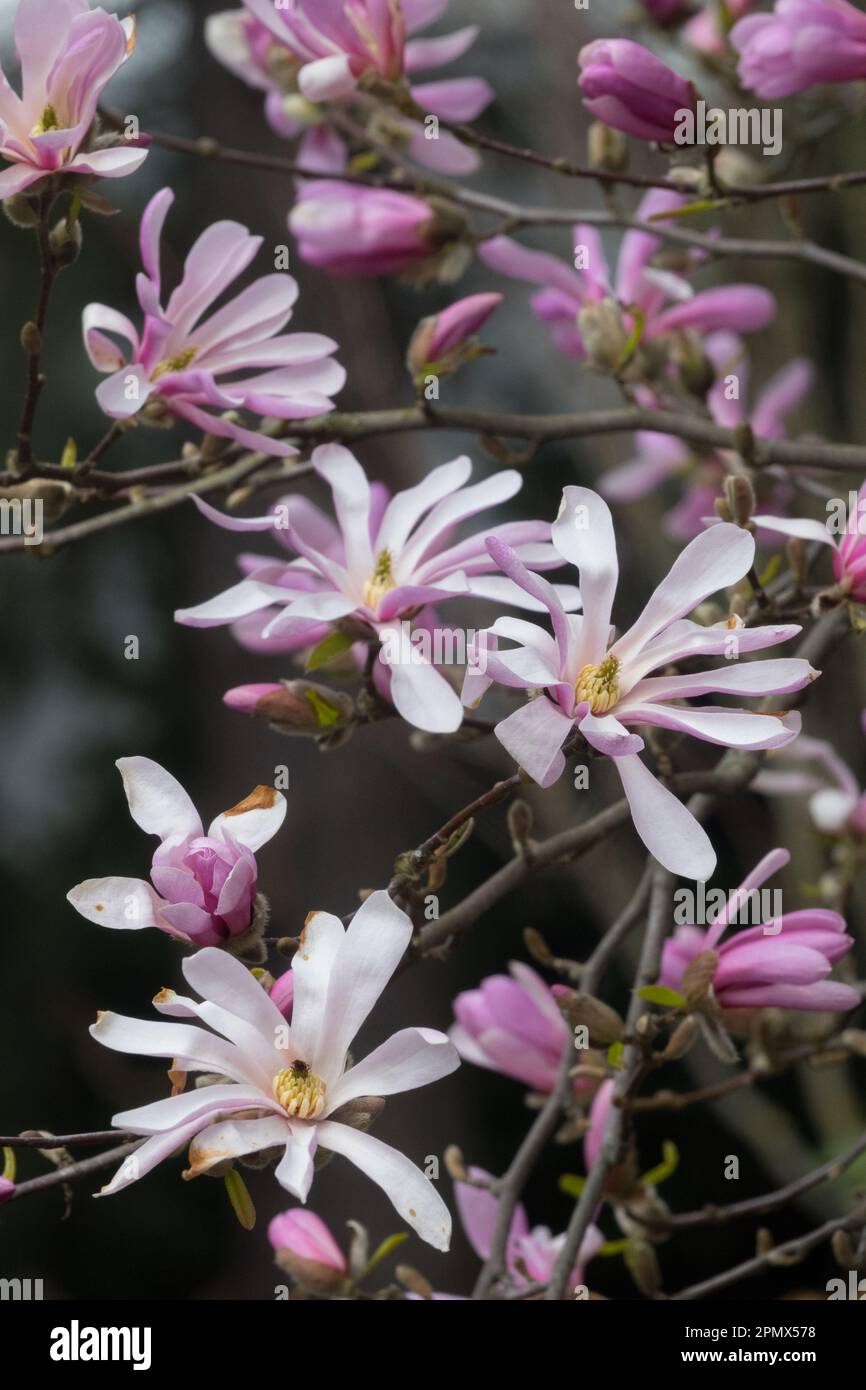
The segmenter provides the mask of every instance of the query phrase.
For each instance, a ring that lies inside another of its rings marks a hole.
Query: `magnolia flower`
[[[438,313],[422,320],[412,336],[407,355],[407,364],[414,379],[423,381],[424,375],[433,374],[440,377],[451,373],[466,361],[483,351],[474,336],[486,322],[502,301],[503,295],[492,293],[470,296],[454,303]]]
[[[673,333],[707,333],[723,330],[746,332],[761,330],[774,318],[774,298],[764,289],[746,284],[724,286],[695,294],[689,282],[679,276],[655,270],[650,263],[662,244],[659,238],[646,231],[629,231],[622,240],[616,276],[611,276],[601,239],[595,227],[579,224],[574,228],[575,268],[547,253],[530,250],[503,235],[481,243],[478,254],[488,267],[504,274],[542,287],[530,302],[536,315],[550,326],[555,347],[570,356],[586,360],[598,332],[612,318],[613,364],[624,355],[630,333],[640,330],[640,343],[651,343]],[[642,222],[683,205],[684,198],[667,190],[652,190],[641,202],[637,215]]]
[[[313,451],[312,466],[332,489],[338,526],[305,500],[289,496],[264,518],[225,517],[198,498],[195,503],[208,518],[227,529],[241,532],[277,529],[299,558],[291,563],[265,563],[237,585],[197,607],[177,611],[175,620],[189,626],[208,627],[232,623],[280,605],[262,634],[318,640],[322,625],[354,620],[387,650],[402,652],[402,623],[424,605],[466,595],[538,608],[536,601],[498,572],[499,566],[484,547],[489,528],[455,544],[452,531],[460,522],[517,494],[524,480],[516,470],[506,470],[467,488],[473,465],[465,456],[434,469],[420,484],[395,496],[382,511],[382,494],[371,487],[358,461],[342,446],[328,444]],[[413,650],[411,661],[397,656],[390,665],[390,697],[401,716],[416,727],[434,732],[453,732],[463,720],[459,697],[421,650]],[[557,568],[563,561],[550,542],[550,525],[539,520],[499,525],[496,533],[513,545],[521,559],[535,568]],[[580,601],[576,589],[564,585],[558,599],[572,608]]]
[[[200,946],[219,946],[246,933],[253,924],[256,901],[257,866],[254,853],[277,833],[286,815],[286,800],[274,787],[259,786],[239,804],[217,816],[206,832],[189,796],[171,774],[147,757],[120,758],[116,764],[121,774],[132,818],[146,833],[158,836],[161,842],[152,859],[151,882],[121,877],[87,880],[72,889],[66,898],[85,919],[108,928],[137,929],[153,926],[178,939]]]
[[[642,140],[674,144],[680,112],[696,109],[696,94],[692,83],[682,78],[642,45],[625,39],[603,40],[594,41],[582,48],[578,56],[581,72],[579,83],[586,108],[605,124]]]
[[[63,174],[117,178],[133,173],[147,156],[147,149],[124,143],[88,148],[88,138],[95,121],[101,93],[135,47],[135,21],[131,18],[121,21],[101,8],[91,11],[88,0],[19,0],[15,21],[15,42],[21,69],[21,96],[17,95],[0,71],[0,156],[11,163],[0,175],[0,200],[21,193],[48,175]]]
[[[741,55],[738,71],[741,83],[764,99],[773,100],[822,84],[859,81],[866,78],[866,14],[844,0],[777,0],[772,13],[752,15],[740,20],[731,31],[731,42]]]
[[[293,972],[290,967],[275,981],[269,992],[270,997],[280,1011],[287,1020],[291,1021],[294,996],[294,990],[295,978]]]
[[[728,25],[754,9],[759,0],[727,0],[724,11],[716,4],[714,0],[702,7],[683,27],[682,34],[685,40],[700,52],[716,56],[724,56],[729,38]]]
[[[205,432],[280,456],[297,453],[291,446],[246,428],[221,413],[246,409],[257,415],[288,419],[309,418],[334,409],[330,397],[344,386],[345,372],[331,357],[337,344],[318,333],[282,334],[298,294],[296,281],[283,272],[260,278],[215,312],[205,316],[229,286],[250,264],[263,242],[235,221],[215,222],[198,238],[185,262],[183,278],[163,309],[161,301],[160,242],[163,225],[175,195],[166,187],[151,200],[142,218],[140,241],[144,274],[138,277],[137,290],[145,325],[141,336],[128,318],[105,305],[91,304],[83,314],[84,343],[93,366],[110,377],[95,392],[103,412],[116,419],[132,418],[151,400]],[[106,333],[127,340],[130,352],[123,352]]]
[[[684,543],[699,534],[729,471],[723,451],[698,459],[686,443],[675,436],[646,431],[636,433],[637,458],[605,472],[599,483],[599,490],[610,501],[632,501],[653,493],[667,478],[684,474],[688,481],[683,499],[665,516],[664,529],[671,538]],[[724,333],[712,335],[704,345],[706,355],[717,371],[716,381],[706,398],[711,417],[721,426],[731,430],[748,419],[757,437],[777,440],[785,436],[785,416],[796,409],[812,387],[815,369],[807,358],[796,358],[774,375],[756,398],[753,409],[747,410],[749,362],[736,335]],[[737,396],[730,396],[726,383],[731,373],[736,373]],[[774,491],[779,502],[783,491],[777,482]]]
[[[462,992],[456,997],[453,1008],[457,1021],[450,1030],[451,1040],[464,1061],[507,1075],[538,1091],[548,1093],[554,1089],[561,1069],[563,1050],[570,1037],[569,1029],[556,1001],[556,994],[534,970],[521,962],[510,962],[510,976],[498,975],[486,978],[479,989]]]
[[[315,1294],[335,1294],[344,1281],[348,1271],[347,1260],[325,1223],[311,1211],[301,1208],[295,1208],[275,1216],[268,1225],[268,1236],[276,1257],[277,1264],[306,1289]]]
[[[584,1162],[588,1174],[592,1170],[602,1151],[607,1123],[616,1084],[610,1078],[601,1083],[594,1097],[590,1108],[588,1128],[584,1137]]]
[[[335,275],[377,275],[401,273],[435,254],[440,246],[434,211],[422,199],[406,193],[323,179],[304,183],[289,216],[288,223],[302,259]]]
[[[680,555],[632,627],[611,644],[611,612],[618,579],[618,562],[611,514],[604,500],[588,489],[568,486],[552,533],[555,549],[580,570],[583,617],[568,616],[543,577],[531,574],[499,539],[487,543],[501,570],[549,608],[554,636],[530,623],[501,617],[480,641],[487,644],[484,673],[469,668],[464,687],[464,702],[475,706],[493,681],[514,688],[541,692],[496,727],[497,738],[522,768],[542,786],[551,786],[565,770],[564,744],[577,730],[595,750],[610,757],[621,779],[638,835],[655,858],[673,873],[704,881],[712,872],[717,860],[709,838],[688,809],[650,773],[639,756],[645,744],[630,726],[661,727],[719,745],[754,750],[783,747],[799,733],[800,715],[759,713],[716,706],[688,707],[683,700],[713,694],[768,696],[800,690],[820,673],[798,658],[738,663],[739,654],[783,643],[799,631],[798,626],[741,627],[735,619],[707,628],[684,618],[708,597],[737,583],[754,565],[754,537],[735,525],[720,523],[696,537]],[[729,658],[726,667],[673,676],[649,674],[681,661],[723,655]],[[499,636],[519,643],[515,650],[496,651]]]
[[[444,1033],[415,1027],[395,1034],[358,1064],[349,1062],[349,1048],[405,953],[412,936],[411,921],[382,890],[366,899],[346,930],[338,918],[320,911],[309,915],[292,966],[296,988],[291,1026],[251,973],[236,958],[211,948],[200,951],[182,962],[186,980],[204,999],[203,1004],[165,989],[153,1001],[158,1011],[176,1019],[199,1018],[213,1032],[186,1023],[148,1022],[103,1012],[90,1032],[99,1042],[116,1051],[180,1060],[183,1071],[218,1075],[218,1082],[114,1116],[112,1124],[148,1138],[101,1193],[117,1193],[189,1143],[189,1178],[200,1176],[242,1157],[282,1149],[276,1180],[304,1204],[313,1180],[314,1158],[319,1148],[344,1156],[383,1189],[402,1218],[426,1241],[442,1251],[449,1247],[452,1219],[431,1182],[403,1154],[348,1123],[350,1103],[366,1097],[382,1097],[423,1086],[455,1071],[460,1058]]]
[[[831,547],[834,574],[839,587],[856,602],[866,603],[866,481],[861,486],[854,506],[848,515],[841,535],[833,534],[829,528],[829,512],[828,523],[806,518],[783,518],[767,515],[754,515],[752,521],[757,528],[809,542],[816,542]]]
[[[390,81],[452,63],[472,48],[480,30],[474,25],[437,38],[405,39],[446,11],[448,0],[402,0],[401,5],[380,0],[360,0],[325,10],[320,0],[298,0],[292,5],[274,6],[273,0],[244,0],[245,8],[217,13],[206,20],[205,38],[214,56],[242,80],[266,94],[266,116],[277,133],[290,138],[315,129],[321,114],[314,103],[351,99],[365,78],[377,77]],[[475,120],[493,99],[493,90],[483,78],[469,77],[410,83],[409,92],[416,105],[426,113],[456,122]],[[389,113],[388,135],[394,134],[416,161],[446,173],[470,173],[479,166],[478,156],[448,132],[439,130],[433,140],[420,122]],[[302,147],[304,167],[312,167],[306,155],[313,145],[306,138]]]
[[[817,830],[823,834],[838,836],[849,834],[857,838],[866,837],[866,793],[852,771],[829,742],[801,735],[781,759],[774,758],[770,767],[761,770],[753,783],[753,789],[769,794],[794,795],[809,794],[809,814]],[[800,759],[816,764],[818,769],[813,772],[799,771],[777,765]],[[866,709],[861,714],[861,729],[866,735]]]
[[[783,915],[769,925],[757,925],[718,944],[726,928],[742,909],[750,896],[791,860],[787,850],[776,849],[762,859],[706,930],[690,925],[679,927],[664,946],[659,984],[678,990],[686,967],[702,952],[716,952],[718,959],[712,984],[715,999],[723,1009],[771,1007],[819,1012],[845,1012],[859,1005],[860,993],[851,986],[827,979],[833,965],[853,946],[853,939],[845,934],[845,921],[838,913],[815,908]]]
[[[547,1284],[550,1280],[566,1238],[565,1233],[554,1236],[548,1227],[530,1228],[525,1208],[519,1202],[515,1209],[506,1247],[506,1268],[510,1282],[518,1290],[536,1283]],[[455,1182],[455,1196],[462,1225],[472,1248],[482,1261],[489,1258],[497,1222],[499,1202],[490,1190],[491,1175],[481,1168],[473,1167],[468,1170],[474,1183]],[[590,1225],[581,1244],[576,1264],[568,1279],[568,1294],[572,1295],[576,1287],[584,1283],[584,1267],[598,1252],[604,1243],[604,1237],[594,1225]]]

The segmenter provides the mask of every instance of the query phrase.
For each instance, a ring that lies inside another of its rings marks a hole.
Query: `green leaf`
[[[583,1176],[571,1174],[562,1174],[558,1180],[558,1187],[563,1193],[576,1199],[580,1198],[586,1184],[586,1180]]]
[[[663,1161],[642,1177],[642,1182],[648,1186],[655,1187],[667,1180],[675,1173],[679,1165],[680,1157],[677,1147],[673,1142],[666,1140],[663,1144]]]
[[[352,647],[352,640],[342,632],[336,631],[329,634],[318,643],[309,654],[305,662],[305,670],[309,672],[314,671],[336,659]]]
[[[75,468],[78,460],[77,445],[74,438],[68,437],[61,456],[60,463],[61,468],[68,470]]]
[[[681,207],[654,214],[648,219],[649,221],[676,220],[707,211],[713,211],[729,206],[731,200],[727,198],[706,198]]]
[[[623,1041],[617,1040],[612,1043],[608,1050],[607,1057],[609,1065],[617,1069],[621,1069],[624,1050]]]
[[[365,1278],[373,1272],[390,1254],[407,1240],[409,1236],[409,1232],[401,1232],[384,1239],[370,1259],[361,1277]]]
[[[629,311],[634,319],[634,324],[624,348],[621,358],[617,365],[618,370],[622,369],[629,363],[637,349],[643,336],[646,324],[645,314],[635,305],[629,307]]]
[[[776,553],[771,559],[763,572],[759,577],[759,582],[762,587],[768,586],[777,575],[781,567],[782,559],[781,554]]]
[[[618,1239],[620,1240],[606,1241],[596,1253],[597,1256],[606,1257],[612,1257],[622,1255],[627,1249],[629,1243],[627,1239]]]
[[[251,1197],[242,1176],[235,1169],[231,1169],[225,1176],[225,1186],[231,1204],[239,1223],[245,1230],[250,1231],[256,1226],[256,1211]]]
[[[329,728],[340,721],[340,711],[327,700],[317,690],[308,690],[304,693],[315,713],[320,728]]]
[[[16,1156],[14,1150],[8,1147],[4,1147],[2,1152],[4,1164],[2,1176],[10,1182],[14,1182],[17,1170],[16,1165]]]
[[[682,995],[671,989],[656,985],[648,985],[636,991],[638,997],[647,1002],[669,1008],[679,1009],[687,1006],[687,1001]]]

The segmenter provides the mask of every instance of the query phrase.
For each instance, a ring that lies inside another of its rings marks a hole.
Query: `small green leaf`
[[[342,632],[336,631],[329,634],[318,643],[309,654],[305,662],[305,669],[309,672],[314,671],[336,659],[352,647],[352,640]]]
[[[254,1204],[243,1179],[236,1169],[231,1169],[225,1176],[225,1186],[231,1204],[239,1223],[245,1230],[250,1231],[256,1226],[256,1213]]]
[[[10,1182],[14,1182],[17,1170],[15,1153],[13,1149],[5,1146],[2,1151],[4,1164],[2,1176]]]
[[[315,713],[318,724],[322,728],[328,728],[340,721],[340,711],[335,707],[316,690],[308,690],[304,693]]]
[[[645,314],[636,306],[630,306],[629,310],[634,320],[634,324],[624,348],[621,358],[617,365],[617,369],[621,370],[630,362],[642,339],[646,324]]]
[[[642,1181],[647,1186],[655,1187],[667,1180],[675,1173],[679,1165],[680,1158],[678,1148],[672,1141],[666,1140],[663,1144],[663,1161],[643,1176]]]
[[[616,1069],[621,1069],[623,1062],[624,1047],[622,1041],[618,1040],[612,1043],[608,1049],[607,1058],[609,1065]]]
[[[580,1198],[586,1184],[586,1180],[583,1176],[571,1174],[562,1174],[558,1180],[558,1187],[563,1193],[576,1199]]]
[[[627,1239],[622,1239],[605,1242],[600,1249],[596,1252],[597,1256],[606,1257],[612,1257],[622,1255],[626,1250],[629,1243]]]
[[[682,995],[671,989],[656,985],[648,985],[636,991],[638,997],[647,1002],[669,1008],[679,1009],[687,1006],[687,1001]]]
[[[70,470],[76,467],[78,459],[77,445],[75,439],[71,437],[67,439],[60,460],[60,465],[62,469]]]
[[[408,1239],[409,1232],[401,1232],[384,1239],[370,1259],[361,1277],[366,1278],[396,1249]]]
[[[676,220],[707,211],[713,211],[729,206],[731,199],[723,198],[706,198],[681,207],[654,214],[648,219],[649,221]]]
[[[780,570],[782,561],[781,555],[777,553],[771,559],[763,572],[759,577],[759,582],[762,587],[768,586],[776,576]]]

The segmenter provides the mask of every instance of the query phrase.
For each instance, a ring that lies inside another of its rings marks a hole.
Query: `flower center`
[[[60,129],[60,123],[55,108],[50,104],[45,106],[40,119],[30,132],[31,136],[38,136],[47,133],[48,131]]]
[[[372,576],[365,584],[363,592],[363,600],[366,606],[375,610],[383,597],[396,587],[392,569],[392,556],[390,551],[386,548],[379,553]]]
[[[607,713],[615,706],[620,696],[620,689],[618,676],[620,663],[616,656],[609,656],[597,666],[587,665],[580,671],[575,686],[575,695],[578,702],[588,701],[592,714],[599,715]]]
[[[165,359],[158,363],[151,374],[151,380],[155,381],[166,374],[183,371],[193,362],[198,354],[199,349],[194,346],[190,346],[171,359]]]
[[[276,1099],[289,1116],[295,1116],[301,1119],[315,1119],[324,1111],[326,1086],[324,1082],[310,1070],[309,1066],[304,1062],[296,1060],[291,1067],[280,1072],[275,1077],[273,1083],[273,1092]]]

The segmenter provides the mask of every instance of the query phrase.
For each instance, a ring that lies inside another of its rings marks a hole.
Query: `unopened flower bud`
[[[311,1211],[304,1209],[292,1209],[274,1218],[269,1224],[268,1235],[279,1267],[309,1292],[323,1295],[335,1292],[344,1282],[347,1271],[346,1259],[325,1223]]]
[[[315,737],[332,733],[345,727],[351,720],[353,709],[352,699],[343,693],[303,680],[278,683],[254,684],[233,688],[224,695],[223,700],[228,707],[243,713],[267,720],[281,732]]]
[[[420,322],[411,339],[407,355],[407,365],[414,381],[430,373],[440,376],[450,375],[466,362],[486,351],[474,336],[502,301],[503,296],[495,292],[471,296],[456,302],[438,314],[426,318]]]
[[[271,999],[286,1019],[291,1022],[294,994],[294,986],[295,982],[293,970],[291,968],[283,972],[275,982],[269,992]]]
[[[580,335],[586,348],[589,364],[598,371],[612,371],[620,365],[624,356],[628,339],[620,308],[613,300],[608,299],[601,302],[586,303],[580,311],[578,322]]]
[[[724,495],[732,519],[738,526],[748,527],[755,509],[756,502],[754,490],[748,478],[740,474],[726,476],[724,483]]]
[[[56,266],[62,268],[70,266],[77,260],[81,250],[83,237],[80,221],[76,218],[69,223],[65,217],[58,222],[49,235],[49,247]]]
[[[34,204],[26,195],[18,194],[2,201],[3,210],[7,218],[13,225],[23,229],[34,229],[39,223],[39,214]]]
[[[12,1199],[15,1193],[16,1186],[14,1182],[4,1177],[0,1177],[0,1205]]]
[[[614,173],[624,172],[628,164],[628,144],[623,134],[600,121],[595,121],[590,126],[588,136],[588,159],[591,168]]]

